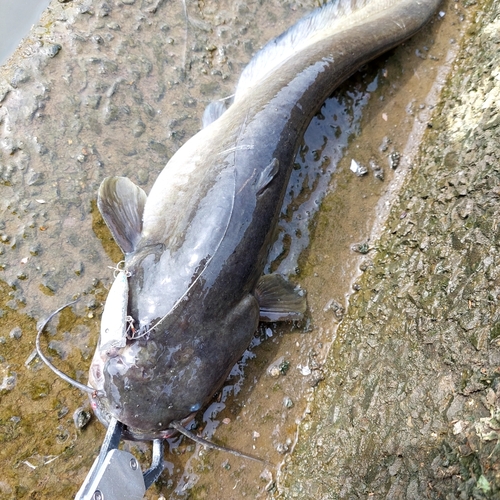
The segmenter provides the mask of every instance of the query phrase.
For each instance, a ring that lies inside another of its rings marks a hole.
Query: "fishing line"
[[[96,393],[95,389],[79,382],[70,377],[54,366],[43,353],[41,349],[40,342],[40,338],[43,331],[52,318],[66,308],[76,303],[79,299],[77,299],[62,306],[52,313],[43,323],[40,327],[37,332],[36,341],[36,346],[37,354],[48,367],[57,375],[61,378],[75,387],[85,392],[92,394]]]

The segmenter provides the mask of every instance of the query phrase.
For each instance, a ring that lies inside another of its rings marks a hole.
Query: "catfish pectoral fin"
[[[125,254],[129,253],[133,251],[140,237],[142,229],[142,223],[144,207],[147,199],[146,193],[126,177],[108,177],[103,180],[99,189],[98,194],[97,204],[107,226],[116,242]]]
[[[281,321],[302,319],[307,307],[305,294],[302,290],[298,290],[282,276],[277,274],[263,275],[257,284],[254,294],[258,302],[260,311],[260,321]]]

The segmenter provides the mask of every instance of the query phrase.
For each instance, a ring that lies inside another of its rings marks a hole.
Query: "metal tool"
[[[118,449],[123,429],[123,424],[112,417],[99,454],[76,496],[74,500],[142,500],[147,489],[158,479],[164,468],[163,456],[164,452],[164,444],[162,439],[153,440],[153,453],[151,467],[143,473],[137,460],[131,453]]]

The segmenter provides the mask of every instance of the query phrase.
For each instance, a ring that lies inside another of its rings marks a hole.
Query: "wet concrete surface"
[[[474,419],[490,418],[496,402],[494,326],[495,294],[477,281],[487,252],[490,282],[494,282],[494,213],[486,230],[479,225],[478,201],[470,201],[468,188],[475,174],[463,176],[462,149],[453,150],[445,119],[467,104],[450,97],[492,75],[498,61],[485,72],[468,62],[477,36],[485,59],[492,51],[499,30],[482,35],[478,27],[492,19],[485,14],[469,30],[462,48],[461,38],[479,6],[450,0],[429,27],[411,41],[365,68],[335,94],[314,120],[302,145],[269,268],[289,274],[308,291],[309,317],[302,325],[261,327],[253,345],[211,407],[197,418],[198,433],[276,463],[286,460],[279,471],[173,439],[165,457],[167,470],[147,494],[148,498],[265,498],[269,496],[305,498],[402,497],[407,494],[454,498],[459,487],[494,491],[495,479],[489,473],[487,457],[496,440],[484,441],[485,452],[476,461],[485,471],[463,465],[469,436],[490,436],[497,424],[491,419],[477,432]],[[187,16],[181,2],[130,1],[53,3],[39,25],[2,69],[0,83],[0,239],[0,307],[4,332],[0,346],[2,376],[0,428],[2,472],[0,494],[8,498],[68,498],[76,492],[98,451],[104,431],[94,419],[82,430],[75,429],[72,414],[87,398],[55,377],[33,355],[36,322],[77,295],[82,299],[49,327],[48,353],[69,374],[84,382],[97,336],[99,319],[115,263],[122,259],[94,206],[98,183],[107,175],[126,175],[147,190],[174,151],[199,129],[199,119],[207,102],[231,94],[239,74],[255,50],[311,9],[313,2],[209,2],[187,3]],[[369,168],[369,175],[357,178],[349,169],[352,158]],[[148,445],[127,445],[146,464],[150,453]],[[496,88],[494,84],[474,87],[480,109],[480,97]],[[376,179],[369,160],[383,169],[385,180]],[[437,97],[445,82],[448,90],[436,114]],[[424,131],[428,145],[414,157]],[[388,164],[401,153],[401,163],[394,172]],[[336,333],[349,297],[351,304],[340,330]],[[358,242],[369,253],[365,255],[351,251]],[[491,208],[495,199],[494,186],[488,185]],[[458,121],[452,123],[460,134],[467,128]],[[447,224],[462,223],[452,236]],[[447,178],[438,180],[443,171],[435,165],[446,165]],[[471,471],[461,483],[462,466]],[[402,184],[402,201],[394,200]],[[494,111],[483,120],[494,123]],[[458,327],[466,333],[451,336]],[[463,148],[463,137],[453,139]],[[380,226],[391,209],[387,225]],[[424,160],[427,149],[433,161]],[[365,272],[358,278],[360,263]]]

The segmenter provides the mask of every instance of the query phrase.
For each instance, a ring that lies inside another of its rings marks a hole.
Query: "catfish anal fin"
[[[142,222],[144,207],[147,197],[144,191],[126,177],[108,177],[103,180],[99,189],[98,194],[97,205],[113,237],[122,250],[126,254],[132,252],[135,248],[140,236],[142,229]]]
[[[307,308],[306,298],[303,291],[294,289],[296,288],[279,274],[271,274],[262,276],[257,285],[254,294],[259,304],[260,312],[260,320],[270,322],[276,321],[297,320],[302,318]]]

